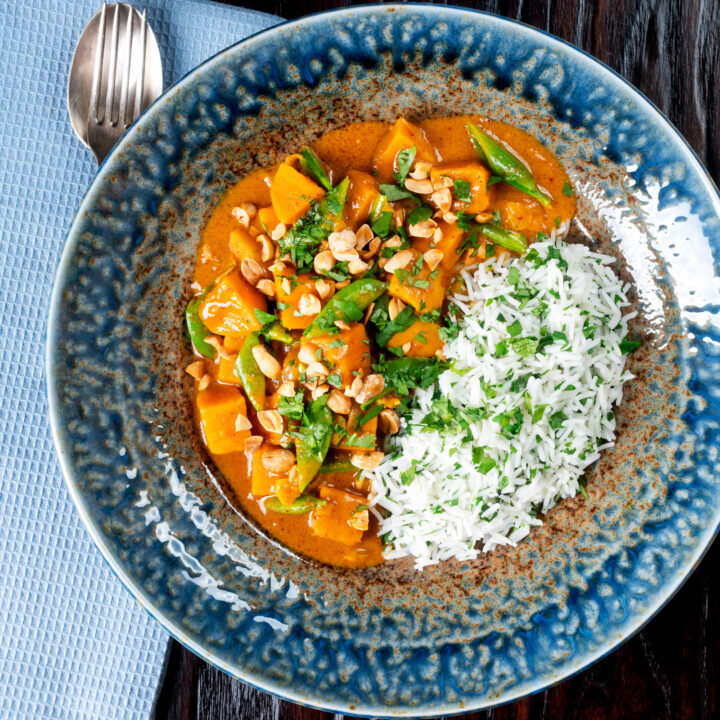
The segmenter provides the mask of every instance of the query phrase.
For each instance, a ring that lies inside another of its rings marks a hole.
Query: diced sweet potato
[[[435,243],[433,238],[415,238],[412,243],[414,248],[420,252],[423,253],[432,248],[440,249],[443,253],[443,259],[441,263],[441,268],[448,271],[452,270],[457,263],[461,260],[461,255],[458,251],[466,235],[466,233],[455,224],[449,224],[442,220],[438,222],[438,227],[442,232],[442,238],[439,242]]]
[[[370,347],[365,330],[365,326],[361,323],[352,323],[349,328],[336,333],[330,333],[304,340],[303,344],[311,347],[313,351],[320,349],[321,353],[320,360],[330,369],[330,373],[334,375],[340,374],[343,387],[350,385],[358,374],[362,377],[369,373],[371,364]]]
[[[240,351],[244,342],[245,338],[243,337],[234,337],[228,336],[224,338],[223,344],[223,348],[229,353],[236,353]]]
[[[375,149],[373,159],[373,168],[377,171],[377,175],[380,182],[387,183],[392,182],[394,172],[398,169],[396,159],[398,153],[402,150],[413,146],[417,148],[415,159],[435,163],[441,159],[438,152],[428,141],[423,130],[400,117],[379,141]]]
[[[317,201],[325,194],[323,189],[309,178],[286,163],[281,163],[275,175],[270,190],[272,206],[278,219],[287,225],[292,225],[310,209],[311,201]]]
[[[455,200],[453,204],[453,210],[471,213],[480,213],[487,209],[489,202],[487,187],[487,182],[490,176],[490,171],[483,165],[477,162],[458,163],[439,165],[433,167],[430,172],[430,178],[434,184],[444,176],[446,176],[453,180],[460,179],[465,180],[470,183],[471,203]]]
[[[278,304],[281,309],[279,315],[282,325],[288,329],[306,329],[316,317],[316,315],[299,315],[299,302],[304,293],[315,293],[314,283],[310,278],[310,274],[295,275],[292,271],[286,269],[283,274],[275,275],[276,293]],[[285,284],[282,278],[286,278],[290,285],[290,293],[286,292]]]
[[[267,444],[263,444],[254,452],[250,458],[250,467],[251,493],[256,497],[264,497],[275,493],[275,487],[278,480],[278,476],[269,473],[264,467],[262,463],[262,456],[267,450],[276,449],[271,445]]]
[[[280,222],[272,206],[268,206],[259,209],[256,217],[253,222],[258,225],[259,232],[270,234]]]
[[[201,427],[206,444],[211,453],[220,454],[243,450],[245,441],[251,434],[249,430],[236,430],[236,421],[239,416],[247,417],[246,401],[238,388],[228,387],[211,388],[198,392],[196,402],[200,418]]]
[[[219,278],[199,307],[199,316],[206,327],[215,334],[237,337],[245,336],[251,332],[259,330],[262,326],[255,316],[255,308],[266,311],[267,307],[265,296],[247,283],[238,270],[234,270]]]
[[[416,271],[415,266],[421,253],[414,249],[413,260],[402,270],[397,270],[393,273],[388,290],[389,294],[402,300],[413,307],[418,313],[427,312],[438,308],[442,305],[446,289],[450,281],[449,275],[440,268],[432,272],[424,261],[421,269]]]
[[[230,249],[239,263],[246,258],[253,259],[260,263],[261,261],[261,244],[246,230],[241,228],[230,233],[229,242]]]
[[[361,522],[357,522],[359,513],[367,512],[367,501],[365,497],[327,486],[320,486],[318,493],[320,498],[327,501],[326,505],[314,510],[311,517],[311,529],[314,535],[339,542],[346,545],[357,545],[362,539],[363,531]]]
[[[227,357],[221,355],[218,359],[218,363],[217,378],[219,382],[234,385],[242,385],[242,382],[235,369],[236,355],[231,355]]]
[[[410,343],[410,350],[404,351],[404,355],[414,357],[431,357],[435,356],[438,350],[442,350],[444,343],[439,334],[439,326],[435,323],[417,320],[407,329],[393,336],[388,343],[388,347],[401,347],[407,343]]]
[[[354,230],[367,221],[371,207],[379,192],[377,179],[369,174],[362,171],[350,170],[347,175],[350,181],[344,214],[347,225]]]

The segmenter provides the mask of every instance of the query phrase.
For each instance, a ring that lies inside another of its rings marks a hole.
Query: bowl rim
[[[80,219],[91,205],[110,161],[133,141],[140,125],[172,94],[233,53],[247,49],[284,30],[320,23],[329,16],[369,15],[380,12],[396,13],[398,19],[407,11],[431,14],[451,14],[485,22],[510,32],[520,31],[528,36],[538,36],[544,45],[586,63],[597,66],[666,126],[677,140],[688,164],[701,175],[706,190],[713,200],[716,212],[720,217],[720,191],[694,149],[664,113],[643,93],[616,71],[584,50],[544,30],[515,19],[467,7],[410,2],[399,4],[378,3],[330,9],[278,23],[246,37],[214,54],[193,68],[165,90],[130,127],[101,164],[81,200],[65,238],[60,258],[54,275],[46,328],[45,379],[50,427],[58,459],[70,494],[85,527],[113,573],[144,610],[176,640],[207,662],[256,689],[307,707],[358,717],[396,718],[401,717],[426,718],[456,715],[505,705],[546,690],[573,677],[613,652],[648,624],[683,586],[702,560],[720,531],[720,514],[714,528],[707,529],[682,571],[655,596],[651,609],[623,634],[594,652],[570,663],[570,669],[557,677],[536,676],[532,690],[521,684],[521,689],[507,692],[498,699],[486,702],[487,698],[471,699],[461,707],[405,708],[397,706],[390,715],[386,706],[368,704],[351,709],[336,702],[306,696],[227,662],[189,636],[169,614],[155,607],[152,595],[129,575],[114,554],[97,521],[89,510],[75,477],[75,470],[70,461],[70,438],[63,421],[57,374],[58,332],[64,285],[78,241],[77,231]]]

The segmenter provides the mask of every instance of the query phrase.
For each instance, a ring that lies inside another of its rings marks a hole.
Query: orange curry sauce
[[[297,495],[287,483],[288,470],[276,475],[263,468],[262,454],[284,442],[292,453],[287,418],[281,431],[259,422],[234,365],[246,335],[262,326],[252,316],[254,307],[277,315],[295,339],[299,338],[316,316],[299,314],[300,296],[312,288],[312,281],[283,295],[282,275],[291,276],[296,269],[286,263],[284,272],[276,263],[283,262],[273,234],[281,215],[289,220],[308,210],[308,201],[319,200],[325,191],[311,180],[297,198],[271,196],[271,187],[279,167],[297,180],[298,154],[281,164],[253,171],[226,192],[206,224],[198,250],[193,278],[193,290],[198,296],[222,277],[233,278],[213,303],[200,304],[200,317],[214,335],[209,338],[218,350],[213,358],[198,356],[188,372],[196,378],[193,400],[197,422],[211,457],[243,507],[269,534],[293,550],[322,562],[345,567],[373,566],[384,560],[376,520],[362,502],[372,490],[357,470],[317,474],[306,490],[325,504],[301,515],[274,512],[265,507],[266,497],[276,494],[287,503]],[[575,215],[575,195],[569,191],[568,178],[554,154],[521,129],[473,115],[428,119],[412,125],[402,119],[393,125],[377,122],[360,122],[329,132],[312,145],[334,187],[348,175],[350,182],[342,217],[335,222],[334,230],[357,230],[367,223],[380,183],[396,184],[397,152],[413,143],[417,148],[413,172],[422,160],[429,162],[428,180],[435,183],[438,178],[467,178],[473,197],[464,210],[489,217],[506,229],[522,234],[530,242],[541,232],[548,234]],[[469,121],[509,149],[530,171],[537,186],[553,201],[548,206],[503,182],[486,185],[491,170],[484,168],[477,178],[464,167],[483,165],[465,127]],[[467,233],[458,233],[458,241],[449,249],[435,236],[409,238],[416,257],[436,247],[444,250],[437,269],[447,281],[430,283],[441,287],[440,305],[456,271],[484,258],[485,242],[472,258],[469,251],[456,252]],[[277,389],[289,381],[295,391],[303,390],[299,371],[306,367],[297,360],[299,346],[265,340],[267,349],[282,368],[279,377],[266,379],[265,410],[275,410],[283,398]],[[387,343],[399,354],[425,358],[443,353],[437,323],[418,321]],[[358,376],[363,379],[372,373],[362,320],[341,333],[361,333],[359,344],[350,337],[344,359],[336,361],[342,378],[339,394]],[[387,416],[379,425],[377,416],[360,430],[380,437],[372,446],[330,451],[334,458],[368,457],[382,449],[382,429],[387,429]],[[250,286],[258,278],[241,271],[242,260],[251,258],[259,265],[267,284]],[[420,315],[426,305],[401,288],[395,295],[391,283],[389,295],[401,299],[400,306],[413,305]],[[449,238],[455,231],[435,206],[433,218]],[[241,314],[236,324],[224,311],[238,302]],[[390,412],[398,400],[391,393],[380,399]],[[391,203],[396,219],[407,203]],[[451,214],[464,206],[453,197]],[[327,360],[333,351],[327,348],[317,356]],[[390,278],[379,269],[375,276],[387,282]],[[250,437],[251,451],[245,452],[245,441]],[[311,390],[305,390],[305,403],[310,402]],[[324,306],[332,296],[321,298],[319,305]],[[334,437],[333,448],[345,441]],[[428,195],[422,201],[434,206]],[[280,299],[284,309],[275,307]]]

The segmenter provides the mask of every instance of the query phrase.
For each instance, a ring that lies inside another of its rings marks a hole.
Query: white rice
[[[615,422],[612,407],[621,401],[623,383],[633,376],[624,371],[625,357],[619,346],[635,313],[624,314],[628,290],[609,267],[613,258],[590,251],[586,246],[550,241],[534,243],[529,256],[498,261],[492,258],[463,275],[467,292],[452,297],[461,312],[459,335],[445,344],[445,355],[455,366],[441,374],[436,386],[416,392],[414,407],[373,475],[373,497],[369,505],[380,521],[380,533],[386,537],[386,559],[414,556],[417,569],[451,558],[466,560],[505,544],[514,545],[528,535],[531,527],[542,524],[536,513],[548,511],[562,498],[572,497],[579,491],[582,474],[614,440]],[[519,338],[538,338],[556,333],[554,341],[532,354],[534,340],[517,342]],[[508,349],[504,356],[496,350],[503,341]],[[524,289],[533,296],[522,306]],[[529,355],[522,356],[523,342]]]

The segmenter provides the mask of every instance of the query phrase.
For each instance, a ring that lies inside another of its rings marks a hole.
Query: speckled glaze
[[[88,529],[116,573],[149,612],[190,649],[245,681],[289,699],[335,711],[378,716],[435,716],[506,702],[561,680],[608,652],[650,618],[690,573],[717,532],[720,508],[717,456],[720,360],[720,293],[717,258],[720,247],[720,203],[716,190],[688,146],[657,110],[621,79],[589,57],[547,35],[507,20],[461,9],[404,5],[352,8],[303,19],[262,32],[206,62],[165,94],[138,122],[104,163],[77,213],[58,271],[49,325],[48,376],[52,426],[68,484]],[[192,427],[182,316],[199,232],[224,190],[248,170],[274,161],[325,131],[357,119],[433,116],[475,111],[517,124],[539,137],[561,157],[581,197],[570,239],[615,254],[641,314],[633,330],[647,341],[628,361],[637,378],[629,384],[619,415],[618,442],[588,473],[588,498],[562,502],[519,548],[502,550],[467,564],[448,563],[416,574],[408,561],[364,571],[340,571],[296,558],[256,531],[210,463]]]

